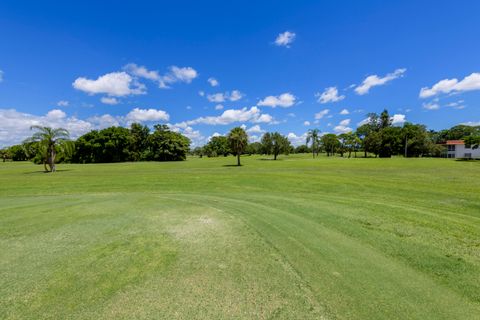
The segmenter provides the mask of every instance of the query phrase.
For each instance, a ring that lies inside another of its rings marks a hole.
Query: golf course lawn
[[[235,167],[235,157],[191,158],[184,162],[95,164],[82,165],[60,164],[55,174],[44,174],[41,166],[30,163],[0,163],[0,319],[480,319],[480,162],[439,159],[349,159],[290,155],[274,161],[255,156],[242,158],[243,167]]]

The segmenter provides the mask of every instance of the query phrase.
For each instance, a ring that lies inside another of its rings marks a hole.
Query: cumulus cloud
[[[337,102],[342,100],[346,97],[343,95],[339,95],[338,93],[338,89],[335,87],[329,87],[325,89],[323,93],[317,93],[314,95],[318,98],[318,102],[323,104],[331,102]]]
[[[424,109],[429,110],[437,110],[441,107],[440,106],[438,103],[432,102],[428,102],[430,103],[423,103],[423,105],[422,105]]]
[[[473,121],[469,121],[467,122],[461,123],[462,125],[473,126],[480,126],[480,121],[475,122]]]
[[[392,125],[403,125],[406,121],[406,116],[403,114],[395,114],[391,117]]]
[[[218,104],[215,106],[215,110],[221,110],[225,107],[221,104]]]
[[[318,120],[322,119],[324,117],[329,114],[330,110],[329,109],[325,109],[315,114],[315,119]]]
[[[310,121],[304,121],[303,125],[306,126],[310,126],[311,125]]]
[[[428,98],[442,93],[446,94],[451,93],[457,93],[469,91],[480,90],[480,73],[472,73],[470,75],[459,81],[459,80],[455,78],[451,79],[444,79],[440,81],[435,84],[430,88],[426,87],[421,88],[419,96],[422,98]]]
[[[278,96],[268,96],[263,99],[263,100],[259,101],[257,105],[260,106],[265,106],[274,108],[278,106],[279,107],[286,108],[290,107],[294,105],[296,101],[296,97],[293,94],[289,93],[284,93]]]
[[[88,132],[95,129],[101,129],[112,126],[128,126],[133,122],[167,121],[170,117],[165,111],[154,109],[143,109],[135,108],[126,115],[113,116],[109,114],[98,115],[92,116],[84,120],[78,118],[74,116],[68,116],[63,110],[57,109],[53,109],[42,115],[37,115],[19,112],[14,109],[0,109],[0,123],[3,123],[0,127],[0,148],[6,146],[20,143],[32,134],[30,127],[35,125],[46,126],[57,128],[64,128],[68,130],[72,138],[75,139]],[[194,136],[195,132],[184,128],[189,135]]]
[[[247,129],[246,130],[247,133],[253,133],[251,134],[259,133],[263,133],[266,131],[264,130],[259,126],[261,125],[255,125]]]
[[[370,89],[376,86],[379,86],[384,85],[389,82],[398,78],[403,77],[406,71],[405,67],[400,69],[396,69],[393,73],[390,73],[383,77],[379,77],[378,75],[371,75],[364,79],[361,85],[360,85],[355,88],[355,92],[359,95],[363,95],[368,93]]]
[[[296,36],[297,35],[293,32],[287,31],[284,32],[279,34],[278,35],[275,40],[275,44],[278,46],[283,46],[289,48],[291,43],[295,40]]]
[[[135,63],[131,63],[124,66],[124,70],[133,75],[142,78],[148,79],[154,81],[159,81],[160,77],[158,71],[152,71],[143,66],[139,66]]]
[[[218,93],[211,94],[207,95],[207,99],[211,102],[220,103],[227,101],[232,101],[232,102],[240,100],[243,96],[243,94],[238,90],[233,90],[232,92]]]
[[[293,146],[298,146],[306,143],[307,133],[303,133],[302,135],[298,135],[292,132],[291,132],[287,134],[287,137]]]
[[[69,106],[69,101],[65,100],[61,100],[57,102],[57,106],[61,107],[65,107]]]
[[[352,119],[344,119],[338,124],[340,125],[335,126],[334,129],[335,132],[340,134],[343,133],[347,133],[353,131],[353,129],[349,127],[351,120]]]
[[[212,77],[211,77],[207,80],[209,84],[213,87],[215,87],[219,85],[219,84],[218,80]]]
[[[162,75],[156,70],[149,70],[144,66],[139,66],[135,63],[131,63],[126,65],[123,69],[130,74],[136,77],[141,78],[147,79],[152,81],[157,82],[160,88],[170,88],[171,84],[179,82],[190,83],[198,76],[198,72],[191,67],[186,67],[170,66],[166,74]]]
[[[30,127],[35,125],[57,127],[62,127],[70,131],[72,138],[75,138],[93,129],[92,124],[86,121],[73,117],[67,117],[63,110],[55,109],[42,116],[19,112],[14,109],[0,109],[0,123],[3,123],[0,127],[0,148],[6,146],[20,143],[32,134]]]
[[[213,125],[226,125],[238,122],[266,123],[272,123],[274,120],[272,116],[268,114],[262,114],[259,108],[255,106],[249,109],[245,107],[241,109],[229,109],[224,111],[221,115],[217,116],[212,116],[200,117],[196,119],[186,121],[176,124],[176,126],[188,126],[200,124]]]
[[[341,109],[340,115],[347,115],[351,113],[346,109],[343,109],[342,111]]]
[[[115,105],[119,103],[119,100],[114,97],[102,97],[100,100],[102,103],[110,105]]]
[[[162,110],[155,109],[149,108],[151,109],[146,109],[134,108],[133,110],[129,112],[126,116],[126,120],[129,122],[140,122],[163,121],[168,121],[169,119],[169,114]]]
[[[166,74],[160,77],[159,82],[159,88],[169,88],[171,87],[168,85],[178,82],[191,83],[194,79],[198,77],[198,72],[191,67],[183,67],[171,66]]]
[[[123,96],[143,94],[146,93],[146,89],[144,85],[135,80],[132,76],[125,72],[112,72],[99,77],[95,80],[89,79],[82,77],[77,78],[72,84],[75,89],[85,92],[91,95],[98,94],[106,94],[110,96],[122,97]]]

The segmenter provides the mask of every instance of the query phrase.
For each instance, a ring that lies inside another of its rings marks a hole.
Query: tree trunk
[[[348,158],[351,158],[351,150],[349,150],[349,153]]]
[[[241,166],[240,159],[240,154],[237,154],[237,166]]]
[[[367,158],[367,152],[368,151],[364,150],[364,157]]]
[[[274,153],[274,160],[277,160],[277,153]]]

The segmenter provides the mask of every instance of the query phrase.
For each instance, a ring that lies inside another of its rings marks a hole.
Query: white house
[[[465,142],[462,140],[449,140],[445,143],[446,149],[446,157],[449,158],[473,158],[480,159],[480,148],[474,149],[472,149],[470,145],[465,145]]]

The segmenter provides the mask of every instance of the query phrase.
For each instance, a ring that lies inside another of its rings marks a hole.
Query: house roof
[[[464,140],[447,140],[446,143],[446,145],[463,145],[465,144]]]

